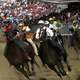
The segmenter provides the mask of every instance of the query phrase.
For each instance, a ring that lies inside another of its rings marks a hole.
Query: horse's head
[[[46,28],[45,30],[44,28],[41,32],[40,40],[44,42],[45,41],[48,39]]]

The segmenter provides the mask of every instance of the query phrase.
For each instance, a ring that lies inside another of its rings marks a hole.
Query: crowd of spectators
[[[2,4],[0,4],[0,17],[4,20],[8,18],[10,19],[23,20],[30,24],[32,24],[29,22],[33,22],[34,23],[40,19],[43,19],[41,18],[46,19],[44,18],[49,19],[49,17],[51,17],[55,16],[57,20],[60,20],[62,22],[66,22],[64,23],[70,22],[74,20],[76,20],[80,21],[80,11],[79,10],[75,10],[71,12],[72,11],[66,10],[68,9],[61,11],[63,12],[54,14],[56,10],[57,6],[56,4],[43,2],[29,3],[26,2],[22,3],[18,2],[12,3],[5,2]]]
[[[56,10],[56,5],[51,3],[46,3],[42,2],[32,3],[34,4],[31,3],[27,4],[27,2],[21,3],[15,3],[17,2],[13,3],[8,3],[6,2],[1,5],[0,6],[0,16],[4,18],[9,17],[13,17],[19,19],[24,19],[25,17],[29,19],[27,20],[33,20],[38,19],[44,16],[44,15],[47,16],[51,13],[54,12],[55,8]]]

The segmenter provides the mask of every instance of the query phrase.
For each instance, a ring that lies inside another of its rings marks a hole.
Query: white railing
[[[72,34],[61,34],[61,36],[72,36]]]

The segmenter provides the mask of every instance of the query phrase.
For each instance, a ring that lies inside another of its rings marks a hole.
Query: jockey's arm
[[[49,28],[46,29],[47,35],[48,36],[52,38],[54,35],[53,31]]]
[[[40,28],[38,29],[37,29],[35,37],[37,39],[39,39]]]
[[[31,31],[30,27],[28,26],[24,26],[22,30],[27,32]]]

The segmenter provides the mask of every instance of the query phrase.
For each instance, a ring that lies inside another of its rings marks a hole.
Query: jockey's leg
[[[33,48],[36,55],[38,55],[38,51],[36,46],[34,42],[33,43],[32,39],[28,38],[27,41],[30,42]]]

